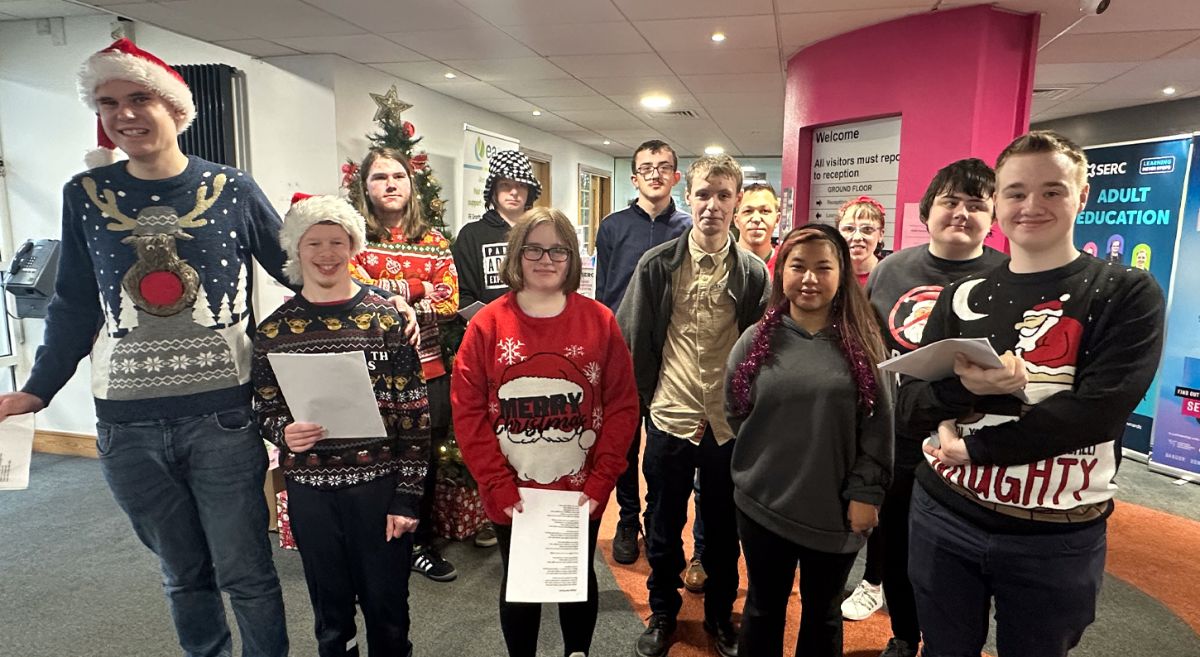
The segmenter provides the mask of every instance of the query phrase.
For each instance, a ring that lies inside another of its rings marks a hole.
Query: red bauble
[[[407,138],[412,138],[415,134],[415,128],[411,122],[404,121],[402,125],[403,132]]]
[[[428,160],[428,155],[423,152],[412,157],[410,161],[414,169],[418,171],[423,170],[427,166]]]

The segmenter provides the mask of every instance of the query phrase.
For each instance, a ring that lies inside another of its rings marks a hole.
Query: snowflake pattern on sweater
[[[638,406],[631,359],[611,312],[601,304],[576,294],[569,294],[566,306],[560,315],[549,318],[530,317],[521,311],[512,292],[486,306],[471,321],[455,361],[451,391],[456,436],[466,464],[479,484],[485,508],[493,522],[512,522],[502,511],[516,502],[518,486],[581,491],[600,502],[599,515],[626,463],[625,456],[637,422]]]
[[[100,419],[115,422],[186,416],[220,411],[248,400],[252,283],[252,258],[256,258],[272,276],[281,281],[284,256],[277,239],[280,223],[277,214],[252,179],[240,170],[190,157],[183,173],[163,180],[140,180],[129,175],[123,162],[81,173],[64,185],[62,251],[56,290],[48,312],[44,344],[25,390],[47,401],[67,382],[81,357],[91,354],[93,392]]]

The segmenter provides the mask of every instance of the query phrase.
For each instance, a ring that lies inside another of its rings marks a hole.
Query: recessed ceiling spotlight
[[[714,146],[709,146],[704,149],[705,155],[719,155],[725,152],[724,148],[719,146],[713,145]]]
[[[541,116],[542,114],[543,113],[539,110],[533,110],[532,113],[533,116]]]
[[[1176,87],[1172,86],[1167,86],[1162,89],[1162,94],[1169,96],[1176,95],[1177,91]]]
[[[714,32],[710,37],[713,42],[718,43],[724,42],[726,39],[726,35],[722,32]]]
[[[606,139],[604,140],[603,141],[603,145],[610,145],[611,143],[611,141]]]
[[[647,109],[658,110],[664,109],[669,106],[672,102],[670,98],[664,95],[654,94],[642,97],[640,101],[641,105]]]
[[[451,80],[456,78],[457,76],[455,73],[451,72],[448,72],[444,73],[444,78]]]

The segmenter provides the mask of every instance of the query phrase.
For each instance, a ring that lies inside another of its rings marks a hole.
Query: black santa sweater
[[[956,377],[930,382],[905,379],[899,393],[897,417],[909,432],[935,432],[940,421],[957,417],[971,460],[967,466],[949,466],[931,457],[917,471],[918,481],[935,499],[986,530],[1001,533],[1043,533],[1068,531],[1101,521],[1111,513],[1124,422],[1149,388],[1158,364],[1163,342],[1164,296],[1156,281],[1147,272],[1101,261],[1083,253],[1068,265],[1044,272],[1016,275],[1005,266],[949,284],[939,297],[924,330],[923,345],[953,337],[986,337],[998,353],[1012,352],[1026,360],[1028,405],[1011,396],[978,396],[968,391]]]

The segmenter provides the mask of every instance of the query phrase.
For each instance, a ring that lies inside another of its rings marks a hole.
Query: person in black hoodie
[[[488,303],[504,295],[510,289],[500,279],[501,265],[504,259],[510,227],[534,204],[541,192],[541,185],[534,175],[529,158],[519,151],[499,151],[489,159],[489,174],[484,185],[485,213],[478,221],[465,224],[451,248],[459,279],[459,308],[466,308],[477,301]]]

